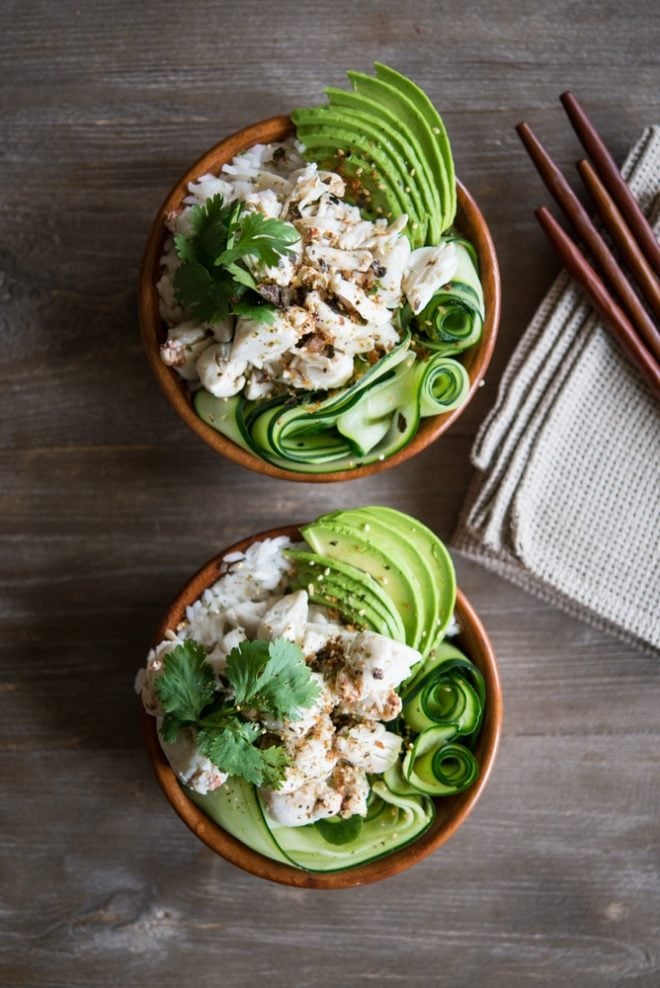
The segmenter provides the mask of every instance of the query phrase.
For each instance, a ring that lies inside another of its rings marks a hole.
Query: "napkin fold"
[[[659,416],[656,402],[638,372],[628,362],[581,292],[564,272],[558,276],[519,343],[502,377],[496,404],[480,428],[471,455],[476,471],[452,544],[454,548],[520,586],[631,643],[660,652],[660,570],[658,493]],[[646,129],[626,160],[622,173],[658,235],[660,228],[660,126]]]

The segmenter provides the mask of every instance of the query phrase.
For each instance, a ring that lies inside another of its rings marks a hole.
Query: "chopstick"
[[[654,273],[645,256],[640,249],[621,213],[604,186],[590,162],[582,158],[576,166],[585,186],[594,202],[601,218],[613,241],[619,249],[640,287],[646,299],[656,315],[660,318],[660,282]]]
[[[631,319],[643,337],[656,359],[660,360],[660,335],[653,321],[619,267],[616,260],[593,224],[584,208],[559,169],[527,123],[522,122],[516,128],[523,143],[547,187],[615,290]]]
[[[536,217],[571,275],[584,289],[595,308],[606,322],[613,330],[617,339],[628,358],[639,370],[656,395],[660,397],[660,368],[639,339],[631,322],[617,303],[613,300],[602,281],[567,234],[546,207],[541,207],[535,211]]]
[[[601,178],[620,210],[657,275],[660,275],[660,248],[651,227],[638,204],[630,192],[606,146],[576,98],[570,91],[566,91],[559,97],[574,130],[595,166]]]

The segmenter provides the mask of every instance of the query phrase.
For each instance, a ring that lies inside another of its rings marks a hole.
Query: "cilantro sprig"
[[[192,640],[182,643],[165,656],[162,671],[155,681],[156,692],[165,713],[159,732],[166,742],[173,742],[181,730],[187,727],[194,729],[199,750],[223,772],[240,776],[250,783],[279,788],[291,759],[281,745],[264,743],[265,729],[260,721],[264,717],[293,720],[300,719],[303,710],[312,704],[318,696],[318,684],[313,680],[300,647],[285,639],[243,642],[229,654],[224,675],[233,692],[232,700],[224,686],[218,689],[212,667],[206,660],[206,647]]]
[[[282,256],[292,255],[291,247],[300,239],[297,230],[289,223],[248,211],[241,202],[224,205],[223,195],[218,194],[208,199],[204,206],[193,206],[191,212],[191,235],[177,234],[174,239],[176,251],[182,262],[175,272],[173,285],[177,300],[191,316],[203,322],[218,322],[232,314],[246,316],[262,322],[274,322],[274,307],[261,297],[249,265],[259,263],[276,266]]]

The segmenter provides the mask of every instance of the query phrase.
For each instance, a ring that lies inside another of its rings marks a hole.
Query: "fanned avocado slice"
[[[417,142],[412,127],[409,133],[401,124],[401,118],[383,103],[361,93],[333,87],[325,87],[325,92],[331,105],[350,109],[372,119],[377,125],[381,132],[394,147],[404,165],[411,187],[418,187],[424,208],[429,217],[429,239],[434,243],[439,240],[442,232],[442,212],[440,196],[428,159]]]
[[[414,221],[421,222],[429,212],[429,206],[424,199],[419,182],[410,180],[410,171],[415,168],[385,130],[382,122],[358,109],[331,104],[327,107],[320,107],[315,112],[320,115],[322,126],[337,126],[349,129],[372,147],[378,148],[382,153],[386,164],[379,176],[382,183],[388,183],[396,187],[406,203],[412,204],[405,209]],[[304,142],[305,127],[301,128],[301,136]]]
[[[423,560],[428,575],[429,583],[435,590],[436,604],[434,625],[429,628],[428,640],[425,642],[424,653],[428,653],[443,636],[452,617],[455,605],[456,593],[456,582],[454,566],[448,551],[439,538],[429,529],[416,519],[391,508],[379,506],[358,509],[368,518],[376,518],[399,532],[401,536],[416,548]]]
[[[383,547],[375,545],[369,536],[369,532],[360,532],[350,527],[342,525],[335,519],[326,516],[301,528],[301,534],[315,552],[354,566],[373,576],[383,587],[391,598],[399,613],[406,632],[406,643],[416,648],[419,642],[424,625],[421,607],[421,592],[417,578],[401,565],[399,559]]]
[[[373,577],[362,570],[348,564],[329,557],[296,549],[285,550],[287,557],[293,560],[295,565],[295,573],[293,579],[296,587],[308,588],[311,582],[315,592],[328,590],[328,595],[333,596],[337,599],[328,605],[342,612],[342,601],[345,595],[356,598],[357,604],[348,604],[352,609],[365,610],[367,615],[376,614],[387,625],[389,637],[401,642],[405,641],[405,631],[398,612],[392,600]]]
[[[391,111],[399,119],[404,121],[411,137],[417,142],[421,156],[426,160],[440,197],[441,209],[441,232],[452,224],[455,213],[455,180],[453,163],[449,146],[449,168],[438,142],[439,135],[434,134],[433,127],[422,108],[393,82],[387,81],[383,78],[374,78],[364,73],[349,71],[347,74],[356,92],[369,97]]]
[[[407,537],[400,527],[393,526],[368,509],[359,508],[340,510],[324,516],[319,520],[326,521],[334,521],[357,534],[365,534],[372,543],[394,560],[400,568],[404,569],[415,589],[418,613],[421,624],[419,635],[414,646],[422,652],[426,650],[429,637],[433,632],[433,627],[439,604],[439,593],[427,564],[426,553],[420,551],[414,541]]]
[[[300,109],[293,112],[292,117],[297,129],[298,138],[305,146],[305,157],[317,161],[325,159],[328,149],[334,149],[334,168],[341,173],[342,160],[350,153],[357,154],[368,163],[366,175],[372,179],[372,198],[376,200],[375,211],[379,213],[377,200],[381,199],[387,205],[381,209],[386,218],[395,218],[402,213],[406,213],[410,220],[406,231],[414,247],[425,243],[428,218],[419,200],[417,189],[414,197],[408,182],[408,178],[397,161],[383,145],[376,128],[366,128],[362,122],[348,119],[348,114],[339,113],[328,106],[309,109]]]
[[[432,131],[435,136],[444,163],[449,187],[451,208],[449,213],[445,215],[445,228],[453,223],[456,209],[456,184],[452,152],[445,126],[439,114],[427,94],[411,80],[382,63],[374,63],[377,78],[394,86],[405,96],[419,108],[430,124]]]
[[[402,214],[400,201],[394,191],[387,186],[380,188],[383,184],[372,162],[354,152],[347,153],[344,157],[337,157],[337,147],[315,146],[313,153],[305,152],[306,159],[316,161],[320,167],[335,171],[343,177],[347,186],[346,201],[358,206],[363,216],[373,221],[382,216],[388,218]]]
[[[391,629],[386,617],[371,608],[362,596],[347,590],[343,585],[335,583],[329,578],[321,583],[315,582],[312,573],[301,571],[297,577],[292,580],[293,589],[306,589],[310,602],[337,612],[342,615],[347,622],[357,628],[371,630],[387,637],[391,637]]]

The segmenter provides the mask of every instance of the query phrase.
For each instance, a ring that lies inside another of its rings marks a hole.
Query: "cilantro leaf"
[[[275,317],[273,307],[268,304],[262,302],[234,301],[232,304],[232,313],[251,319],[255,321],[271,325],[275,322]]]
[[[265,729],[258,721],[246,718],[241,710],[251,710],[280,719],[300,719],[302,709],[311,705],[318,696],[319,688],[304,660],[302,649],[285,638],[269,642],[259,640],[242,642],[230,653],[224,675],[234,689],[234,700],[230,699],[225,690],[217,690],[213,668],[206,660],[206,647],[191,640],[182,643],[165,656],[162,671],[155,681],[156,692],[165,713],[160,726],[161,737],[166,742],[174,742],[182,728],[194,728],[198,750],[226,774],[239,776],[253,784],[279,788],[291,759],[284,747],[278,743],[265,746]]]
[[[319,695],[319,688],[304,660],[302,650],[293,642],[281,638],[271,642],[242,642],[232,650],[228,658],[225,673],[234,689],[237,708],[251,708],[279,719],[298,720],[302,715],[302,709],[309,707]]]
[[[213,698],[215,687],[215,676],[212,668],[206,661],[206,651],[205,647],[193,641],[185,641],[165,656],[162,671],[155,681],[155,691],[164,710],[170,716],[165,722],[165,730],[169,738],[173,740],[181,726],[186,723],[194,723],[204,707],[208,705]]]
[[[263,775],[262,785],[266,786],[273,789],[279,789],[284,779],[286,769],[291,763],[291,758],[283,747],[279,745],[272,745],[272,746],[262,749],[263,763],[262,767]]]
[[[235,717],[228,720],[220,731],[201,729],[198,733],[198,743],[201,751],[207,757],[222,771],[230,775],[238,775],[254,785],[280,785],[290,760],[283,747],[277,745],[263,750],[253,745],[261,734],[261,727],[254,722],[242,721]]]
[[[266,218],[262,213],[245,211],[240,218],[240,231],[232,246],[224,250],[215,260],[217,266],[227,265],[241,258],[248,256],[269,266],[277,265],[281,256],[291,254],[290,247],[300,239],[298,231],[289,223],[271,218]]]
[[[240,201],[225,205],[222,195],[218,194],[208,199],[203,206],[193,206],[190,215],[190,235],[179,233],[174,238],[175,249],[182,262],[174,274],[173,285],[177,301],[194,318],[202,322],[216,323],[233,314],[272,324],[274,320],[274,308],[258,295],[253,274],[239,262],[245,258],[275,266],[282,255],[290,253],[288,248],[300,238],[292,224],[247,211]]]
[[[192,233],[191,244],[195,254],[195,260],[204,265],[211,268],[219,251],[225,250],[231,221],[236,208],[235,204],[224,205],[222,194],[217,194],[207,200],[203,206],[196,205],[192,207],[190,221]]]

